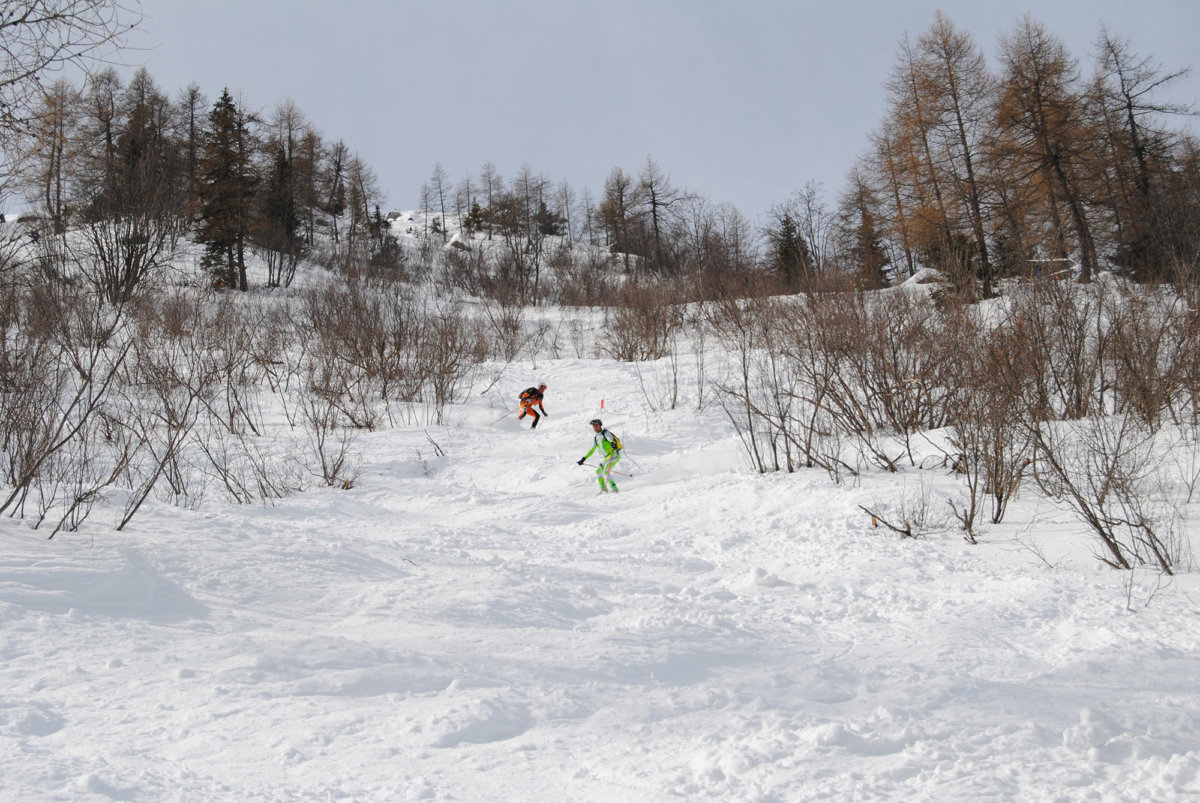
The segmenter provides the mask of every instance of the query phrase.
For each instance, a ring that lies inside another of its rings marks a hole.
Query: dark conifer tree
[[[200,170],[201,224],[198,240],[205,248],[203,264],[212,272],[214,283],[218,286],[244,290],[248,289],[244,256],[244,249],[251,229],[256,178],[251,157],[252,152],[248,120],[236,106],[226,88],[210,113],[210,125],[204,143]]]
[[[268,258],[269,275],[268,284],[273,287],[288,283],[303,249],[303,238],[301,232],[301,221],[296,194],[293,166],[282,147],[278,147],[263,192],[259,209],[257,236],[258,242],[272,254]]]
[[[800,231],[799,226],[789,210],[778,210],[774,225],[768,227],[766,233],[771,249],[772,268],[787,288],[796,288],[805,278],[811,278],[813,261],[809,248]]]

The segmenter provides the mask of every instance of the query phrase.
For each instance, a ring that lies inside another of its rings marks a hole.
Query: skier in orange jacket
[[[547,387],[544,383],[536,387],[531,387],[522,392],[519,397],[521,412],[517,419],[521,419],[529,414],[533,419],[531,429],[537,427],[540,417],[535,407],[539,408],[542,415],[548,416],[543,406],[543,396]]]

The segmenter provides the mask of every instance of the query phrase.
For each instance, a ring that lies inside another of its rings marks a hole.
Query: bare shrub
[[[1103,364],[1106,375],[1105,387],[1110,388],[1114,399],[1114,412],[1133,414],[1149,427],[1157,427],[1168,410],[1174,410],[1180,388],[1184,386],[1188,354],[1188,313],[1176,297],[1152,288],[1135,285],[1122,286],[1105,307],[1105,318],[1109,332],[1106,338]]]
[[[910,489],[907,485],[891,499],[871,503],[871,507],[858,506],[871,517],[873,526],[877,527],[881,525],[905,538],[922,538],[946,532],[950,529],[951,518],[940,505],[936,505],[932,488],[923,476],[918,475],[915,489]]]
[[[1032,365],[1036,394],[1030,409],[1037,420],[1077,419],[1089,414],[1099,401],[1102,344],[1097,339],[1100,306],[1093,288],[1099,285],[1080,285],[1070,282],[1046,279],[1024,284],[1013,297],[1012,321],[1027,349],[1022,357]]]
[[[300,417],[316,466],[310,470],[328,486],[351,487],[357,480],[358,468],[355,462],[353,447],[355,436],[353,428],[346,426],[341,400],[321,387],[315,387],[301,394],[299,403]]]
[[[346,360],[328,341],[319,342],[308,354],[304,368],[306,381],[300,391],[302,397],[318,395],[324,404],[336,412],[338,421],[356,429],[375,429],[379,421],[379,388],[372,383],[373,375],[364,372],[361,365]],[[330,417],[322,413],[322,418]]]
[[[223,427],[208,426],[202,431],[198,431],[195,444],[203,459],[196,468],[206,477],[216,482],[229,498],[240,504],[248,504],[256,501],[283,498],[304,489],[303,464],[290,446],[284,447],[243,433],[233,434]]]
[[[460,397],[470,375],[486,356],[486,341],[470,323],[453,306],[433,310],[428,314],[420,338],[418,355],[420,372],[424,379],[421,399],[432,412],[434,423],[443,424],[445,409]]]
[[[679,402],[680,392],[682,363],[678,338],[674,338],[670,352],[656,364],[638,362],[634,364],[640,391],[648,409],[654,411],[666,409],[675,409]]]
[[[494,300],[507,307],[524,306],[530,301],[523,293],[523,276],[521,263],[508,251],[494,252],[489,262],[489,270],[483,277],[483,296]]]
[[[941,347],[969,357],[954,361],[960,371],[957,381],[952,385],[947,410],[949,429],[948,463],[963,479],[968,494],[962,508],[950,503],[971,544],[976,542],[975,524],[985,499],[991,498],[991,523],[1000,523],[1032,459],[1032,443],[1029,439],[1025,390],[1032,383],[1031,366],[1018,357],[1026,350],[1013,340],[1021,335],[1006,325],[988,329],[968,308],[960,308]]]
[[[385,305],[385,296],[370,290],[363,282],[350,282],[343,285],[328,285],[308,291],[303,297],[303,315],[296,325],[310,327],[315,340],[307,353],[303,370],[305,381],[301,394],[318,394],[341,412],[354,427],[371,429],[377,421],[372,401],[387,397],[396,384],[404,381],[404,366],[409,357],[402,348],[412,341],[411,330],[416,325],[405,317],[395,318],[396,306]]]
[[[757,384],[757,352],[762,321],[749,302],[742,304],[734,299],[710,307],[711,323],[716,334],[729,353],[731,362],[729,378],[714,380],[719,403],[737,434],[754,468],[760,473],[779,470],[778,465],[768,465],[767,458],[770,436],[768,428],[757,413],[754,394]]]
[[[711,327],[731,359],[728,377],[714,380],[718,400],[739,434],[754,466],[760,471],[794,470],[801,467],[821,467],[838,481],[861,470],[846,453],[848,443],[873,424],[861,408],[858,393],[842,377],[843,340],[846,333],[838,304],[804,297],[782,299],[765,296],[741,301],[731,299],[707,305]]]
[[[289,287],[293,281],[302,255],[300,250],[295,248],[290,249],[279,242],[273,242],[269,244],[262,244],[257,237],[251,246],[252,251],[265,265],[267,269],[267,287],[273,288],[284,287]]]
[[[486,357],[486,339],[468,325],[457,307],[426,308],[410,291],[393,290],[377,292],[356,281],[343,285],[332,285],[310,291],[304,296],[300,325],[310,326],[314,342],[308,347],[305,367],[306,387],[325,396],[354,428],[375,428],[380,403],[407,420],[441,421],[445,406],[456,400],[467,375]]]
[[[710,314],[703,304],[678,305],[673,308],[679,315],[666,337],[666,352],[654,363],[635,361],[634,366],[642,395],[649,409],[654,410],[675,409],[685,398],[689,391],[694,391],[696,407],[701,410],[705,404],[708,381],[706,374],[706,344],[710,326]],[[690,362],[686,351],[687,346],[693,347]]]
[[[696,406],[699,411],[704,409],[708,399],[706,391],[709,384],[708,379],[707,345],[710,332],[709,318],[704,303],[697,305],[690,321],[693,331],[693,342],[694,346],[693,361],[695,383],[694,387],[696,394]]]
[[[604,332],[596,344],[600,352],[614,359],[628,362],[660,359],[670,353],[674,346],[682,324],[682,312],[668,288],[662,285],[631,283],[621,289],[614,307],[606,308]]]
[[[470,245],[459,248],[451,247],[443,251],[442,262],[441,280],[448,289],[459,290],[468,295],[479,298],[487,298],[492,284],[485,248],[478,245]]]
[[[44,283],[34,287],[27,296],[19,343],[8,339],[6,408],[16,412],[4,415],[5,470],[11,488],[0,504],[0,512],[21,510],[31,490],[38,487],[41,499],[58,499],[58,493],[46,491],[63,481],[56,468],[74,472],[70,460],[62,456],[74,449],[79,456],[95,454],[85,446],[101,423],[110,392],[133,346],[125,305],[103,305],[96,297],[53,283]],[[31,346],[40,364],[35,365],[16,351]],[[15,388],[12,382],[33,382],[28,392]],[[86,496],[95,492],[86,488],[79,491]],[[47,513],[39,511],[39,521]],[[98,478],[106,472],[94,472]]]
[[[552,254],[548,264],[561,303],[570,306],[605,306],[617,298],[615,278],[619,269],[619,263],[615,256],[598,248],[588,248],[581,257],[576,250],[564,248]]]
[[[364,289],[360,284],[347,288],[328,288],[312,291],[305,297],[307,317],[313,328],[314,342],[305,353],[301,381],[296,389],[298,422],[305,434],[317,466],[309,470],[327,485],[350,484],[351,477],[344,474],[351,461],[354,430],[374,426],[376,414],[370,400],[374,395],[368,384],[380,367],[382,344],[378,317],[370,314],[370,310],[379,311],[363,294]],[[370,329],[356,332],[352,327],[359,324]]]
[[[947,328],[948,317],[939,313],[931,298],[901,290],[878,294],[827,294],[814,297],[815,323],[821,338],[820,347],[836,356],[837,374],[828,378],[831,403],[836,405],[840,425],[862,444],[866,457],[891,471],[902,456],[914,465],[913,436],[922,431],[942,427],[946,424],[948,399],[965,357],[961,349],[941,347],[957,336],[953,327]]]
[[[793,353],[785,352],[793,344],[780,338],[790,331],[781,321],[790,321],[794,308],[785,302],[765,297],[740,301],[730,299],[707,305],[708,323],[730,357],[726,375],[713,380],[717,400],[733,425],[754,468],[760,472],[788,470],[819,465],[835,476],[845,470],[854,470],[841,461],[836,447],[826,450],[819,448],[826,443],[815,432],[820,425],[813,422],[822,415],[802,384],[803,379]]]
[[[0,331],[0,402],[0,453],[4,458],[3,468],[6,484],[15,487],[20,484],[42,448],[48,422],[44,417],[47,411],[52,410],[67,386],[71,376],[57,360],[57,354],[48,338],[39,336],[25,327],[5,326]]]
[[[150,495],[175,505],[197,506],[215,479],[217,488],[239,504],[284,496],[300,487],[292,455],[273,455],[260,409],[262,375],[252,348],[254,319],[245,313],[258,308],[225,295],[212,303],[178,292],[139,310],[135,357],[124,378],[120,408],[114,412],[114,439],[122,443],[127,453],[120,473],[131,489],[118,530],[124,529]]]
[[[1181,488],[1180,494],[1183,505],[1190,505],[1196,498],[1197,491],[1200,487],[1200,432],[1190,423],[1175,428],[1176,434],[1167,454],[1167,459],[1173,467],[1172,473]]]
[[[59,532],[75,532],[88,518],[95,504],[103,498],[105,491],[114,481],[116,471],[107,459],[108,451],[99,432],[104,427],[95,421],[90,421],[80,434],[49,458],[43,481],[37,484],[39,514],[33,528],[38,529],[51,512],[57,518],[48,538],[52,538]],[[116,470],[122,465],[118,459]]]
[[[1164,452],[1151,429],[1133,415],[1093,416],[1076,421],[1035,424],[1032,430],[1037,449],[1038,479],[1047,493],[1076,513],[1096,537],[1100,546],[1099,560],[1115,568],[1128,570],[1137,565],[1149,565],[1166,574],[1173,574],[1176,567],[1186,560],[1186,542],[1178,529],[1178,505],[1164,480]]]
[[[862,297],[839,293],[808,296],[796,309],[797,314],[790,326],[785,348],[796,364],[804,397],[811,409],[805,416],[806,430],[800,437],[809,444],[817,443],[816,436],[822,431],[836,431],[836,438],[824,438],[824,442],[855,449],[861,459],[890,471],[897,471],[897,462],[907,450],[888,428],[889,418],[882,405],[897,403],[884,399],[889,394],[909,394],[908,379],[891,381],[888,377],[896,374],[873,362],[872,353],[880,336],[869,328],[882,322],[873,319]],[[851,462],[839,453],[825,456],[830,465],[853,470]]]
[[[116,184],[91,202],[86,210],[82,232],[82,242],[76,244],[71,237],[64,237],[73,261],[82,277],[98,295],[113,304],[134,300],[138,295],[154,289],[168,268],[176,245],[184,198],[175,181],[150,165],[140,164],[123,170]]]
[[[142,326],[134,345],[134,358],[125,385],[129,392],[128,401],[121,413],[121,426],[130,437],[131,455],[125,474],[130,480],[132,491],[117,529],[122,531],[162,480],[168,489],[163,497],[175,504],[199,503],[193,491],[193,473],[185,448],[220,378],[217,367],[203,349],[197,348],[198,339],[168,339],[156,336],[160,330]]]
[[[75,410],[61,407],[65,399],[77,390],[78,375],[61,357],[61,353],[45,331],[37,337],[14,316],[0,332],[0,450],[5,484],[14,489],[4,505],[11,515],[30,516],[36,530],[51,516],[57,517],[50,535],[51,539],[59,530],[74,531],[86,518],[113,478],[112,465],[105,459],[106,445],[113,442],[104,403],[94,406],[85,416],[86,401]],[[26,510],[31,499],[33,510]]]
[[[517,305],[508,305],[491,302],[482,304],[481,310],[487,323],[487,336],[492,352],[506,362],[512,362],[518,357],[525,345],[524,328],[525,308]]]
[[[1176,420],[1191,427],[1200,426],[1200,309],[1190,307],[1180,311],[1178,320],[1179,352],[1178,364],[1175,369],[1176,394],[1172,398],[1172,414]]]
[[[261,380],[275,397],[290,425],[296,426],[295,409],[291,402],[293,389],[301,385],[304,367],[314,337],[309,326],[297,326],[299,317],[289,304],[282,303],[256,309],[249,325],[255,335],[249,342],[250,357],[260,373]]]
[[[213,363],[219,381],[208,411],[232,435],[248,432],[256,436],[264,434],[263,413],[259,404],[260,387],[267,375],[257,340],[265,337],[274,348],[279,349],[278,330],[262,325],[263,319],[260,307],[225,293],[209,309],[195,338]]]

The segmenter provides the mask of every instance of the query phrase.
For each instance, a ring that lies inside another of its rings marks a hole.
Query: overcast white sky
[[[314,0],[142,0],[146,19],[132,42],[144,50],[126,55],[131,64],[143,64],[171,96],[194,80],[213,101],[226,86],[252,110],[269,111],[281,98],[292,98],[328,140],[342,139],[377,171],[390,208],[413,208],[438,161],[455,183],[491,161],[506,180],[526,164],[547,178],[598,194],[614,166],[636,175],[650,155],[674,182],[718,202],[730,202],[753,220],[811,180],[822,182],[831,201],[883,113],[882,85],[894,63],[897,47],[906,32],[915,37],[928,28],[938,7],[971,36],[994,63],[998,40],[1027,11],[1063,41],[1090,72],[1090,50],[1102,21],[1168,70],[1194,66],[1200,34],[1200,3],[1195,0],[986,0],[793,0],[341,0],[337,3]],[[1200,105],[1200,77],[1194,74],[1176,89],[1174,99]]]

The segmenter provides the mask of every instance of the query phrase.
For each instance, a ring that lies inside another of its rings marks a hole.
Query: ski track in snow
[[[821,472],[755,476],[740,466],[739,448],[717,410],[648,412],[634,390],[619,398],[629,367],[600,361],[562,360],[539,366],[551,415],[534,432],[488,400],[475,395],[454,426],[397,429],[361,434],[362,473],[351,491],[316,488],[266,507],[213,503],[193,512],[149,503],[126,533],[113,533],[99,521],[50,541],[15,519],[0,523],[0,628],[4,636],[0,691],[0,798],[7,800],[905,800],[1183,800],[1200,798],[1200,656],[1197,577],[1187,574],[1149,605],[1128,610],[1123,577],[1088,559],[1086,541],[1071,533],[1078,557],[1052,570],[1010,541],[1036,511],[1018,499],[1006,524],[971,547],[953,533],[906,541],[872,527],[860,508],[896,491],[897,478],[871,476],[837,487]],[[573,464],[591,445],[589,426],[606,391],[612,395],[602,415],[627,444],[620,495],[597,493],[594,471]],[[1051,515],[1045,537],[1065,539],[1071,523]]]

